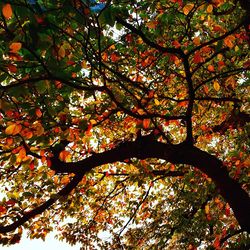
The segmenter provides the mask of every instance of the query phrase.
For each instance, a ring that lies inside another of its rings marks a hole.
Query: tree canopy
[[[250,228],[249,168],[249,91],[248,80],[250,63],[249,56],[249,21],[250,5],[248,0],[213,0],[209,1],[163,0],[159,1],[95,0],[14,0],[1,2],[0,33],[0,176],[1,180],[0,221],[0,243],[4,245],[18,243],[25,228],[30,238],[45,238],[49,232],[56,230],[60,239],[64,239],[71,244],[80,243],[87,249],[223,249],[248,249]]]

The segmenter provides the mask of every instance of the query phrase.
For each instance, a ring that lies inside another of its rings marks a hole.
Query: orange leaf
[[[70,157],[71,157],[70,152],[69,152],[65,150],[64,150],[60,152],[59,156],[60,160],[64,161],[65,162],[69,161]]]
[[[15,135],[19,133],[22,129],[22,126],[19,124],[14,123],[14,124],[9,125],[5,130],[5,133],[8,135]]]
[[[24,159],[26,156],[26,152],[25,148],[21,148],[19,152],[19,155],[20,159]]]
[[[8,146],[12,145],[14,141],[12,137],[8,137],[6,140],[6,142]]]
[[[178,103],[178,106],[181,107],[187,107],[188,105],[188,101],[182,101]]]
[[[181,46],[181,44],[176,40],[172,42],[172,45],[176,48],[180,48]]]
[[[204,87],[203,88],[205,93],[208,94],[209,93],[209,89],[208,86],[204,85]]]
[[[111,57],[111,61],[114,62],[118,61],[119,60],[119,56],[116,55],[116,53],[112,53],[110,59]]]
[[[193,3],[190,3],[186,4],[183,8],[183,13],[186,15],[188,15],[191,10],[193,9],[194,5]]]
[[[27,139],[29,139],[33,137],[33,132],[28,128],[24,128],[21,132],[20,134]]]
[[[207,13],[212,13],[213,9],[213,5],[211,4],[209,4],[207,8]]]
[[[40,117],[42,116],[42,112],[41,112],[40,108],[37,108],[35,112],[37,117],[41,118]]]
[[[4,5],[2,9],[3,16],[7,19],[11,18],[13,13],[11,5],[8,3]]]
[[[210,72],[214,72],[215,70],[213,65],[208,65],[208,69]]]
[[[9,47],[11,53],[17,53],[22,47],[22,43],[18,42],[13,42]]]
[[[193,43],[196,45],[200,45],[200,37],[196,37],[193,39]]]
[[[151,21],[146,24],[147,27],[151,29],[155,29],[158,23],[158,22],[154,20],[155,21]]]
[[[224,39],[224,44],[228,47],[232,49],[234,47],[234,43],[235,37],[232,35],[230,35]]]
[[[58,51],[59,56],[63,58],[65,57],[65,50],[63,46],[62,45]]]

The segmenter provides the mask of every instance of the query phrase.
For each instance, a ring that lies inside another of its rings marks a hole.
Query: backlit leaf
[[[11,18],[13,13],[11,5],[8,3],[6,4],[4,4],[2,10],[3,16],[7,19]]]
[[[194,5],[193,3],[190,3],[186,4],[183,8],[183,13],[186,15],[188,15],[191,10],[193,9]]]
[[[9,46],[10,50],[10,52],[15,53],[17,53],[22,47],[22,43],[18,42],[15,42],[13,43]]]
[[[143,119],[143,127],[144,129],[148,129],[150,124],[150,119]]]
[[[213,84],[214,89],[217,91],[221,90],[220,89],[220,85],[219,82],[215,80]]]
[[[206,11],[208,12],[206,13],[210,13],[209,14],[213,12],[213,5],[211,4],[210,3],[207,7]]]
[[[5,133],[8,135],[17,135],[22,129],[22,125],[14,123],[10,125],[5,129]]]

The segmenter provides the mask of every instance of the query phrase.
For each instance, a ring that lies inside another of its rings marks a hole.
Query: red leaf
[[[35,167],[34,162],[35,161],[32,161],[29,166],[30,170],[33,171]]]
[[[144,129],[148,129],[150,124],[150,119],[144,119],[143,122],[143,127]]]
[[[203,58],[201,56],[199,51],[196,51],[194,55],[193,62],[197,64],[203,62]]]

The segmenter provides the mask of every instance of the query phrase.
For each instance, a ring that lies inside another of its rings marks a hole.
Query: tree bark
[[[77,185],[81,180],[84,174],[96,167],[104,164],[117,162],[118,161],[124,161],[125,159],[134,158],[142,159],[151,158],[163,159],[174,164],[186,164],[194,166],[207,175],[213,180],[221,194],[228,203],[234,212],[234,214],[240,225],[241,229],[250,233],[250,218],[249,214],[250,208],[250,198],[246,191],[242,188],[238,182],[229,177],[228,172],[219,159],[189,144],[182,143],[177,145],[167,144],[156,141],[151,135],[137,138],[134,142],[126,142],[119,144],[116,148],[100,153],[95,154],[79,162],[65,163],[60,161],[56,158],[52,158],[52,169],[59,173],[75,173],[75,176],[70,183],[65,186],[58,194],[60,196],[69,194]],[[9,225],[0,227],[0,233],[5,233],[13,230],[27,221],[50,207],[57,199],[52,199],[52,198],[40,206],[29,212],[21,218]]]

